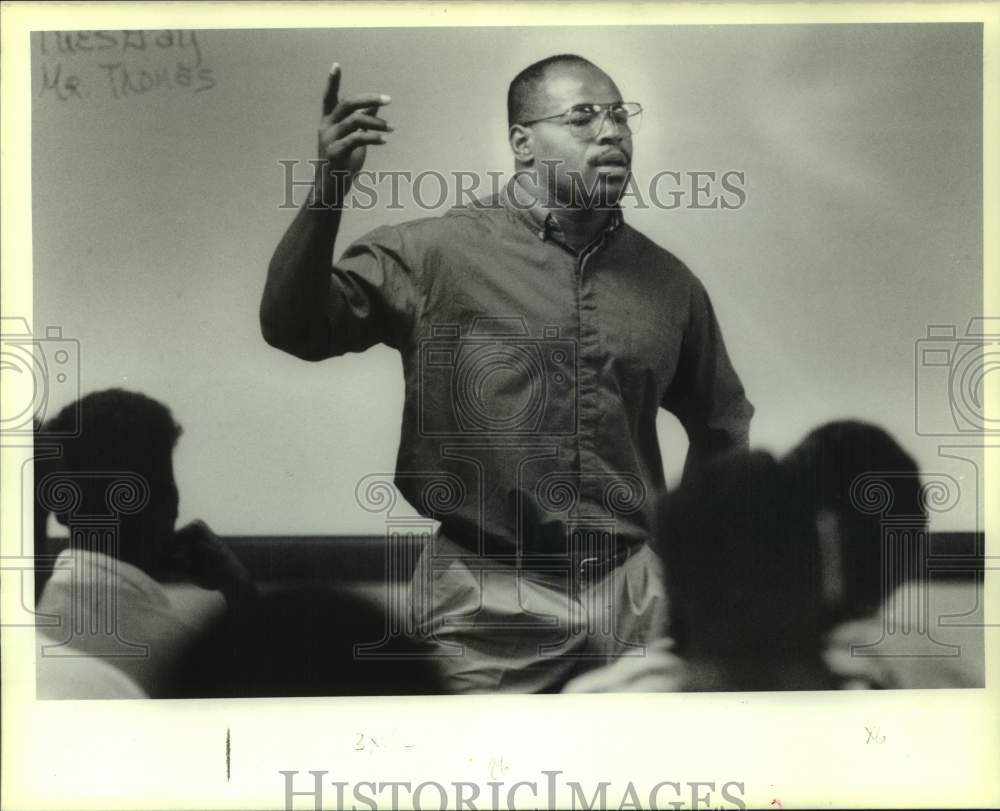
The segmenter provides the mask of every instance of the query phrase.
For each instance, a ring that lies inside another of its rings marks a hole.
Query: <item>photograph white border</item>
[[[980,807],[1000,805],[1000,718],[997,629],[987,630],[987,688],[980,690],[586,696],[571,696],[35,702],[32,634],[29,628],[2,628],[2,804],[5,809],[240,809],[285,807],[282,770],[326,770],[328,781],[470,781],[484,785],[489,781],[543,781],[542,770],[558,770],[587,786],[610,780],[616,798],[629,782],[647,789],[662,781],[742,782],[746,807]],[[392,26],[577,25],[977,22],[984,25],[984,92],[984,224],[998,223],[998,58],[1000,54],[1000,8],[995,4],[666,5],[605,3],[480,5],[384,4],[19,4],[2,6],[2,314],[32,313],[29,30],[38,29],[270,28]],[[984,313],[1000,314],[998,229],[985,227],[984,237]],[[0,487],[3,555],[16,555],[21,544],[20,488]],[[997,453],[986,452],[986,551],[997,553]],[[5,569],[0,597],[4,617],[19,611],[19,573]],[[986,570],[986,622],[998,623],[998,572]],[[3,480],[21,475],[20,450],[4,448]],[[995,374],[986,401],[995,420],[1000,400]],[[16,391],[3,391],[4,406],[22,401]],[[875,726],[885,741],[874,744],[865,733]],[[231,759],[228,780],[224,761],[228,736]],[[335,807],[332,789],[323,807]]]

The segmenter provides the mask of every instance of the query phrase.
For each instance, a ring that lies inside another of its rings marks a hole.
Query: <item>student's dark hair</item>
[[[141,393],[115,388],[91,393],[63,409],[43,426],[42,432],[58,439],[62,449],[62,469],[70,471],[146,471],[150,462],[170,456],[182,432],[167,406]]]
[[[118,533],[111,535],[98,533],[77,539],[77,543],[128,562],[155,576],[163,562],[177,516],[178,498],[172,467],[172,452],[182,431],[166,406],[145,395],[116,388],[92,393],[65,408],[43,426],[40,437],[61,447],[61,457],[58,461],[59,481],[72,483],[81,500],[74,509],[85,515],[105,515],[111,507],[107,500],[110,486],[124,475],[139,475],[148,487],[148,501],[136,503],[136,511],[121,516]],[[62,524],[70,525],[72,518],[69,512],[54,509],[55,518]]]
[[[844,604],[839,610],[848,615],[861,615],[873,610],[884,596],[882,530],[886,516],[903,519],[910,529],[916,532],[925,531],[927,519],[918,464],[883,428],[860,421],[845,420],[828,423],[812,431],[784,458],[783,463],[794,486],[794,494],[815,514],[824,508],[833,512],[838,519],[844,587]],[[871,509],[873,496],[886,503],[885,514]]]
[[[817,597],[820,586],[819,555],[810,514],[789,493],[786,473],[772,456],[763,452],[736,452],[716,460],[694,472],[667,501],[665,528],[660,544],[670,598],[672,631],[681,652],[713,657],[759,659],[808,654],[818,649],[823,619]]]
[[[507,98],[508,126],[521,122],[530,114],[532,101],[540,86],[545,80],[550,69],[560,65],[568,65],[596,67],[592,62],[576,54],[558,54],[533,63],[521,71],[510,83]]]

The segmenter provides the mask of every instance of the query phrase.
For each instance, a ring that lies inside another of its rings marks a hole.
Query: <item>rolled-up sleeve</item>
[[[386,226],[375,230],[350,245],[332,268],[327,311],[330,339],[329,356],[362,351],[378,343],[383,343],[399,349],[413,328],[418,298],[413,261],[407,256],[403,230],[399,227]]]
[[[754,410],[747,398],[742,384],[730,360],[708,293],[698,280],[692,277],[687,323],[683,335],[677,371],[666,391],[661,405],[677,416],[687,433],[693,453],[689,457],[709,455],[747,446],[749,442],[749,429]]]

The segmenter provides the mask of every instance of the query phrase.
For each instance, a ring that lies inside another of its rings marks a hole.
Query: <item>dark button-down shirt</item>
[[[441,520],[444,534],[481,555],[543,561],[561,557],[582,537],[628,547],[652,537],[665,485],[655,421],[658,407],[677,415],[693,447],[710,453],[746,443],[753,410],[732,367],[706,290],[684,264],[625,223],[617,210],[597,239],[579,253],[564,244],[557,220],[537,205],[528,206],[508,189],[496,197],[431,218],[377,229],[350,246],[333,268],[329,306],[330,356],[385,343],[401,352],[405,378],[405,405],[395,484],[421,514]]]

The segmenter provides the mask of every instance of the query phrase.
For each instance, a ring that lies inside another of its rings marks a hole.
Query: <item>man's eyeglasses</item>
[[[610,118],[616,127],[621,125],[631,134],[637,133],[641,125],[642,105],[636,102],[615,102],[610,104],[588,103],[575,105],[568,110],[556,115],[520,122],[524,126],[542,122],[561,120],[560,123],[568,127],[572,135],[581,139],[588,139],[597,137],[603,129],[605,121]]]

